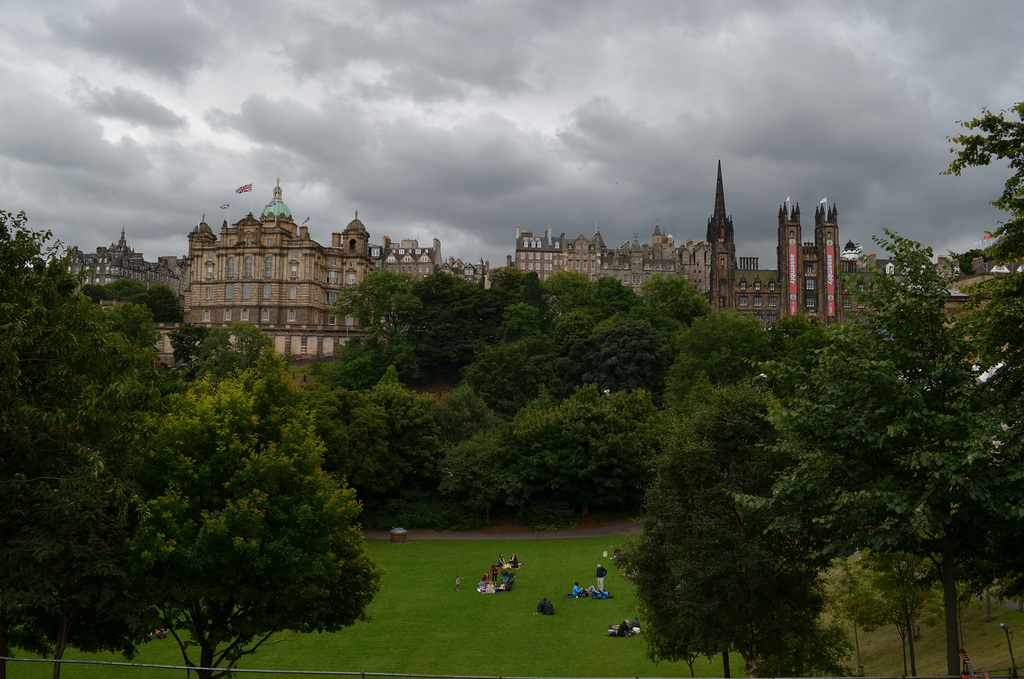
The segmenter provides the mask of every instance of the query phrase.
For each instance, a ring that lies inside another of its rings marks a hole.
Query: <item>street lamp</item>
[[[1011,640],[1012,638],[1012,633],[1004,623],[1000,623],[1000,627],[1004,630],[1007,638],[1008,648],[1010,653],[1012,669],[1011,672],[1011,679],[1018,679],[1018,675],[1012,648]]]

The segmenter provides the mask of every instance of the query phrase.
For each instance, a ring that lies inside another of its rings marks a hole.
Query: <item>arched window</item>
[[[356,245],[357,241],[355,239],[351,239],[349,242],[349,250],[351,251],[355,251],[356,249]]]
[[[271,278],[273,275],[273,258],[268,256],[265,260],[264,270],[264,274],[265,278]]]
[[[244,262],[244,277],[251,278],[253,274],[253,261],[251,256],[246,256]]]
[[[229,257],[227,261],[227,278],[231,279],[235,277],[235,261],[233,257]]]

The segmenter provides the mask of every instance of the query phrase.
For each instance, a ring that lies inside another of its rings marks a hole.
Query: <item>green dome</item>
[[[273,198],[271,202],[267,204],[261,216],[274,218],[281,217],[292,218],[291,212],[282,199],[282,191],[280,185],[280,180],[278,177],[277,184],[273,191]]]
[[[265,207],[262,214],[263,216],[278,217],[284,217],[291,218],[292,215],[290,210],[283,201],[275,200]]]

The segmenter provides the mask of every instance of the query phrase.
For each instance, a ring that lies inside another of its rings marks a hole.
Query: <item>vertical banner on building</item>
[[[798,290],[797,283],[797,246],[795,238],[790,238],[788,252],[788,278],[789,316],[795,316],[797,313]]]
[[[835,317],[835,300],[836,296],[835,271],[835,246],[833,238],[827,238],[825,251],[826,277],[827,311],[827,317]]]

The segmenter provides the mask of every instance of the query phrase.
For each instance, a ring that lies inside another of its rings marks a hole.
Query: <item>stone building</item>
[[[532,231],[521,231],[518,224],[516,230],[516,244],[515,259],[510,254],[508,265],[526,272],[536,272],[542,281],[556,271],[562,270],[564,261],[563,248],[565,237],[564,232],[557,237],[553,237],[549,226],[543,236],[534,236]],[[592,259],[583,259],[588,265],[592,263]]]
[[[461,258],[450,257],[437,268],[437,272],[455,276],[469,281],[476,284],[485,289],[490,288],[490,261],[481,259],[478,264],[467,261],[464,262]]]
[[[640,243],[636,234],[632,242],[623,242],[618,249],[602,249],[601,254],[601,265],[599,276],[615,277],[625,286],[639,293],[644,282],[656,275],[675,275],[681,271],[680,260],[671,235],[662,233],[657,223],[650,243]]]
[[[185,321],[211,327],[228,327],[237,322],[254,324],[271,339],[276,353],[298,355],[331,355],[356,329],[351,318],[336,318],[329,309],[342,289],[359,283],[373,269],[369,251],[369,235],[357,214],[341,233],[332,233],[330,246],[322,245],[310,237],[308,227],[297,225],[282,197],[279,179],[272,198],[258,217],[250,213],[232,225],[224,221],[218,236],[204,220],[189,233],[189,255],[190,274],[185,295]]]
[[[85,272],[84,284],[104,285],[120,280],[140,281],[147,289],[156,284],[168,285],[181,301],[188,276],[187,260],[174,256],[161,256],[154,262],[147,262],[142,253],[136,253],[127,243],[123,227],[119,241],[107,247],[98,247],[94,253],[85,253],[75,246],[71,247],[72,263],[72,272],[76,274]]]
[[[374,248],[373,253],[376,257],[375,263],[377,269],[406,274],[418,278],[423,278],[434,273],[442,265],[441,245],[439,239],[435,238],[431,247],[420,247],[418,239],[403,239],[397,244],[393,243],[388,236],[384,236],[379,251]]]

